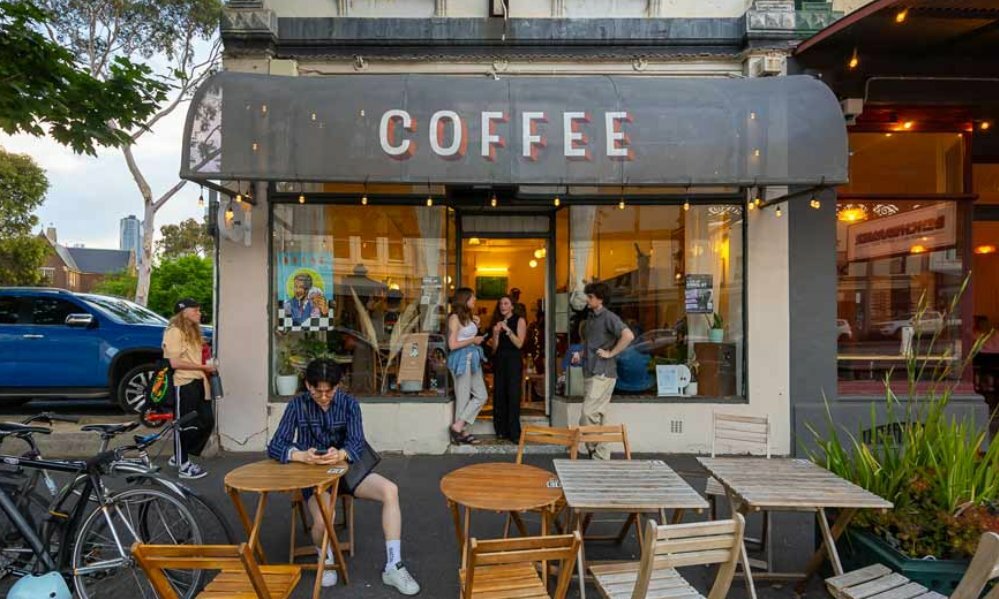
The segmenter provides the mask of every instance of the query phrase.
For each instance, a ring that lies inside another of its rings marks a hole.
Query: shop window
[[[878,132],[874,133],[849,133],[850,159],[849,184],[840,188],[840,194],[955,194],[964,192],[965,164],[963,136],[958,132],[935,133]]]
[[[837,224],[838,303],[837,308],[838,366],[840,380],[876,383],[870,390],[884,392],[880,384],[888,373],[894,380],[906,380],[906,356],[912,353],[930,358],[934,365],[957,365],[962,356],[961,310],[948,311],[964,281],[963,241],[965,204],[957,201],[871,201],[843,200],[837,204]],[[952,378],[960,377],[960,368],[954,368]]]
[[[556,298],[557,393],[571,396],[582,394],[582,371],[570,365],[570,355],[581,348],[581,330],[586,317],[584,284],[601,281],[611,287],[610,309],[620,315],[637,337],[631,347],[620,355],[615,393],[670,396],[691,395],[709,398],[744,396],[744,215],[740,205],[694,205],[685,210],[683,206],[574,206],[560,210],[556,223],[556,245],[560,263],[556,268],[558,294]],[[687,377],[692,370],[694,381]]]
[[[345,383],[354,394],[402,394],[433,396],[446,394],[447,378],[444,326],[446,294],[444,287],[447,275],[446,208],[406,206],[380,207],[282,204],[275,206],[274,265],[274,363],[275,373],[300,372],[311,358],[328,357],[345,367]],[[392,247],[411,248],[406,260],[401,262]]]

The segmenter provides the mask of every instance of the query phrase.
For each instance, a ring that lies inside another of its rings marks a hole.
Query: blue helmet
[[[72,595],[63,577],[57,572],[51,572],[45,575],[37,576],[30,575],[22,578],[13,585],[7,595],[7,599],[72,599]]]

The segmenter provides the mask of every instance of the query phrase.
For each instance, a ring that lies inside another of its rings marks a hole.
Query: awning
[[[207,80],[194,95],[187,118],[180,176],[187,180],[364,181],[375,183],[678,185],[834,185],[847,181],[847,141],[843,117],[836,98],[824,84],[807,76],[748,79],[673,78],[629,76],[557,77],[485,77],[414,75],[370,75],[315,77],[289,77],[223,72]]]

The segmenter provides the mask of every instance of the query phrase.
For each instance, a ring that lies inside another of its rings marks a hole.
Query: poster
[[[714,312],[714,308],[712,295],[713,291],[713,279],[712,275],[707,275],[687,274],[685,280],[685,309],[687,314],[710,314]]]
[[[657,396],[675,396],[680,394],[678,370],[674,365],[656,365]]]
[[[321,330],[329,328],[329,318],[334,291],[333,286],[333,262],[332,255],[326,252],[279,252],[277,256],[277,303],[279,311],[279,328],[287,330]]]
[[[429,334],[425,333],[416,333],[403,336],[400,354],[400,365],[398,375],[398,381],[400,385],[405,382],[414,382],[422,389],[426,365]]]

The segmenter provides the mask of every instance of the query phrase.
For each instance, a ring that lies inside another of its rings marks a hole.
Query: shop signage
[[[940,203],[909,211],[852,225],[848,229],[848,260],[852,261],[881,258],[898,255],[915,254],[956,245],[956,204],[952,202]]]

